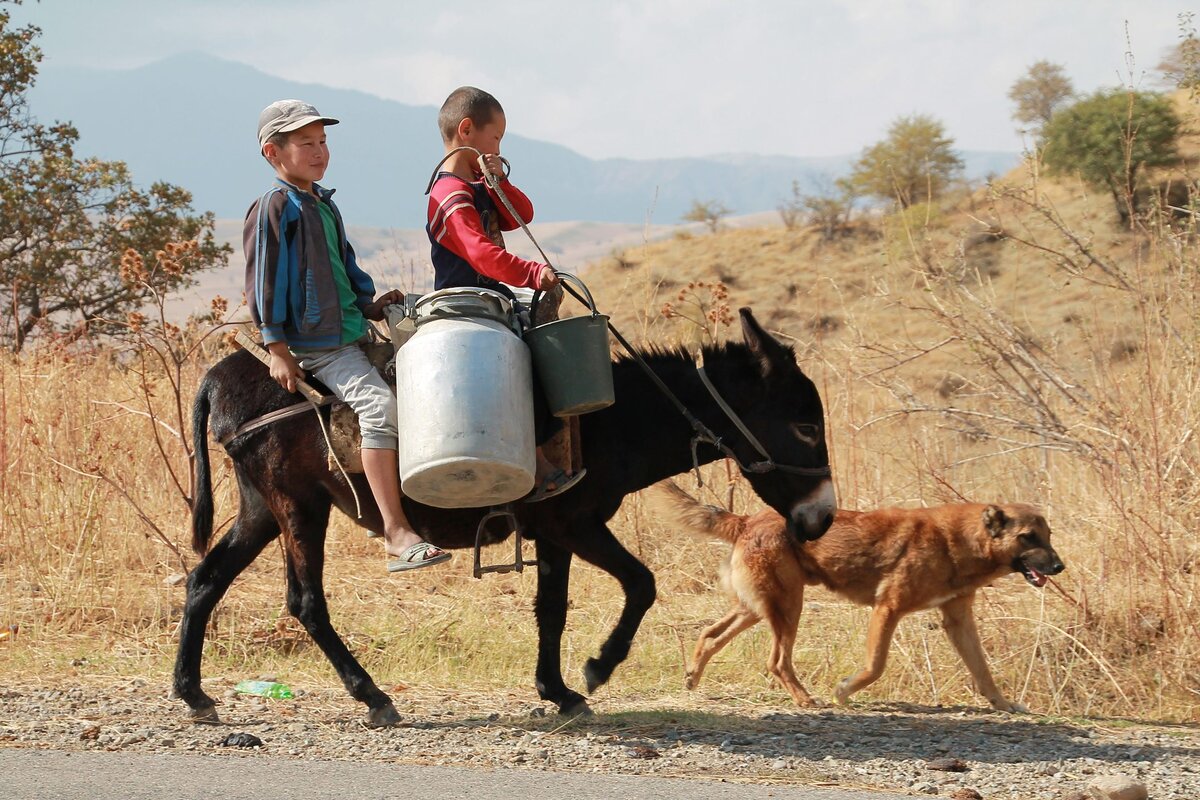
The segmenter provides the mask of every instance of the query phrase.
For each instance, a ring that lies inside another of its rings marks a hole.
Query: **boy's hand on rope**
[[[547,291],[560,283],[560,280],[552,267],[548,264],[543,266],[539,274],[536,288],[542,291]]]
[[[484,175],[490,174],[494,176],[497,182],[503,181],[505,177],[504,164],[499,154],[486,154],[479,157],[478,162]]]

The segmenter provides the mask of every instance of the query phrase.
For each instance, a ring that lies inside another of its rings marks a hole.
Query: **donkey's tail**
[[[732,544],[736,542],[744,526],[745,518],[714,506],[702,504],[670,480],[663,480],[651,487],[647,495],[651,507],[663,515],[667,521],[676,523],[692,534],[704,537],[717,537]]]
[[[208,449],[208,423],[210,412],[209,384],[206,380],[200,387],[194,403],[192,420],[193,436],[193,452],[195,460],[195,473],[192,514],[192,549],[201,556],[207,553],[213,529],[213,500]]]

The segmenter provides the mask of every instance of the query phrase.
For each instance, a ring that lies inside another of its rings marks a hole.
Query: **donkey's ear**
[[[794,364],[794,357],[790,349],[782,344],[760,326],[749,307],[741,307],[739,311],[744,341],[758,360],[764,375],[768,375],[776,365],[784,363]]]

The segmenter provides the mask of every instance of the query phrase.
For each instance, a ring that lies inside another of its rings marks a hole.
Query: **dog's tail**
[[[664,519],[678,523],[687,531],[698,536],[719,538],[732,544],[736,542],[744,524],[744,517],[710,505],[702,504],[668,479],[653,485],[647,494],[648,501],[653,510],[663,515]]]

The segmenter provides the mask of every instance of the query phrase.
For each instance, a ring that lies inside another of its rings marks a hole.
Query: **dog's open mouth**
[[[1031,566],[1018,558],[1015,565],[1030,585],[1040,588],[1044,586],[1047,580],[1047,575],[1041,573]]]

